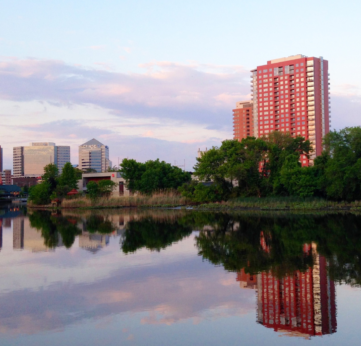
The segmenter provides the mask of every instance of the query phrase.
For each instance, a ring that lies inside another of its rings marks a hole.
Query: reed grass
[[[192,202],[188,199],[175,192],[170,191],[168,192],[160,192],[149,195],[124,196],[104,198],[99,198],[94,201],[86,197],[82,197],[71,199],[65,199],[62,201],[61,208],[102,208],[147,207],[171,207],[188,205]]]
[[[339,202],[326,200],[321,198],[311,197],[307,198],[295,197],[289,196],[291,197],[267,197],[261,198],[255,197],[239,198],[224,202],[208,204],[204,204],[197,207],[197,209],[207,209],[211,210],[220,209],[245,209],[268,210],[346,210],[361,211],[361,201],[348,202],[344,201]]]

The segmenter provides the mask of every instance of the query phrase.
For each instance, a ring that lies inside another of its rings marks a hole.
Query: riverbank
[[[86,197],[82,197],[69,199],[63,199],[61,203],[57,208],[60,209],[100,209],[123,208],[132,208],[136,207],[147,208],[167,208],[191,205],[191,201],[183,196],[171,192],[169,193],[164,193],[154,194],[150,196],[146,195],[112,197],[108,198],[103,197],[92,200]],[[27,207],[37,209],[55,209],[51,204],[45,205],[34,205],[29,203]]]
[[[344,201],[338,202],[317,198],[282,197],[266,197],[262,198],[250,197],[248,198],[239,198],[225,202],[202,204],[193,208],[197,210],[206,210],[210,211],[223,210],[258,210],[263,211],[282,210],[286,211],[293,210],[304,210],[309,211],[322,210],[327,211],[331,210],[336,211],[361,211],[361,201],[348,202]]]
[[[57,209],[108,209],[131,208],[145,208],[149,209],[190,208],[194,210],[215,211],[232,211],[245,210],[268,211],[332,211],[361,211],[361,201],[348,202],[344,201],[338,202],[317,198],[281,197],[272,197],[258,198],[254,197],[244,198],[239,198],[224,202],[201,204],[192,203],[189,199],[176,194],[155,194],[151,196],[142,195],[127,197],[99,198],[95,201],[85,197],[70,199],[64,199],[61,204]],[[28,207],[35,209],[54,209],[53,205],[35,205],[29,204]]]

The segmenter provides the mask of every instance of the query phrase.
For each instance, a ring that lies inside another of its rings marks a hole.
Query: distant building
[[[124,178],[122,178],[119,172],[107,172],[103,173],[82,173],[82,179],[78,181],[78,190],[86,192],[87,190],[87,184],[91,181],[98,182],[102,180],[110,180],[116,183],[113,191],[112,196],[130,196],[131,192],[126,188]]]
[[[27,177],[21,176],[23,177],[13,177],[12,179],[13,185],[15,185],[21,188],[26,186],[29,187],[36,185],[38,183],[39,179],[38,177]]]
[[[253,112],[253,101],[246,101],[244,102],[237,102],[236,107],[233,111],[233,122],[234,138],[240,141],[244,138],[254,135]]]
[[[5,170],[0,173],[1,175],[1,184],[4,185],[12,185],[12,179],[11,170],[7,169],[8,170]]]
[[[29,176],[38,177],[44,174],[44,167],[49,164],[53,164],[57,165],[60,175],[65,164],[65,163],[70,162],[70,146],[56,146],[55,143],[49,142],[41,142],[37,143],[31,143],[31,146],[17,147],[13,148],[13,171],[14,177]]]
[[[111,165],[111,163],[109,160],[109,147],[101,143],[97,139],[93,139],[79,146],[79,164],[78,168],[85,172],[90,170],[94,170],[99,173],[106,172]]]
[[[14,197],[19,195],[21,191],[21,190],[18,186],[12,185],[0,185],[0,193],[1,197]]]
[[[3,149],[0,145],[0,172],[4,171],[3,170]]]
[[[24,175],[24,147],[14,147],[13,150],[13,176],[15,177],[19,177]]]

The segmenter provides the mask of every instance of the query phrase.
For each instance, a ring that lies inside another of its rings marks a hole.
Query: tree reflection
[[[30,225],[35,228],[41,231],[42,236],[44,239],[44,244],[49,248],[54,248],[58,246],[61,239],[63,244],[66,248],[70,248],[73,244],[77,235],[81,234],[81,231],[74,222],[73,220],[70,220],[64,217],[59,214],[52,215],[50,211],[35,211],[29,214]],[[59,233],[61,237],[60,240]]]
[[[191,234],[192,230],[191,226],[177,221],[172,221],[168,219],[162,220],[158,218],[156,220],[149,216],[138,220],[133,220],[127,223],[125,232],[121,247],[124,253],[132,253],[139,249],[144,247],[150,250],[154,250],[159,251]]]
[[[361,260],[360,256],[361,242],[361,217],[353,214],[302,215],[293,214],[236,214],[232,215],[220,213],[216,214],[201,213],[197,215],[190,214],[186,220],[201,230],[195,241],[200,255],[216,265],[223,265],[226,270],[233,271],[238,271],[244,268],[247,273],[253,274],[265,271],[270,271],[279,278],[294,272],[295,270],[304,271],[313,266],[314,259],[311,253],[304,250],[305,244],[316,244],[318,253],[327,259],[329,276],[335,281],[361,285]]]

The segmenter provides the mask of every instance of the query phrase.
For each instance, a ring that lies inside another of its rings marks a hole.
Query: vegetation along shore
[[[56,166],[50,164],[46,167],[42,182],[31,189],[29,193],[29,207],[51,207],[51,200],[58,199],[60,208],[109,208],[132,207],[164,207],[191,206],[196,209],[246,209],[269,210],[361,210],[361,127],[354,127],[331,132],[324,137],[323,142],[324,149],[321,155],[315,158],[311,166],[302,166],[300,162],[301,155],[308,157],[312,154],[311,143],[302,137],[293,138],[289,133],[273,132],[267,137],[257,138],[249,137],[241,141],[233,140],[223,141],[221,147],[214,147],[201,155],[195,166],[193,175],[169,164],[158,160],[142,163],[129,159],[124,159],[120,165],[119,170],[133,196],[114,196],[112,192],[114,188],[111,181],[87,184],[87,194],[67,197],[69,191],[76,188],[80,172],[69,164],[64,167],[62,174],[58,174]]]

